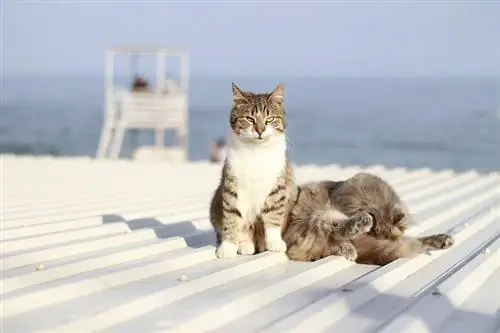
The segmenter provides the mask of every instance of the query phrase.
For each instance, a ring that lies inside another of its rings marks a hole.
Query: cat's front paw
[[[265,232],[265,241],[266,249],[271,252],[280,252],[284,253],[287,251],[287,247],[285,242],[283,240],[281,234],[281,228],[279,227],[268,227]]]
[[[348,243],[344,243],[344,244],[339,245],[335,255],[341,256],[345,258],[350,261],[354,262],[357,258],[357,252],[355,248],[352,244]]]
[[[274,252],[278,252],[285,253],[287,249],[286,243],[280,238],[276,238],[268,241],[266,241],[266,247],[268,251]]]
[[[216,256],[220,259],[229,259],[237,257],[238,246],[235,244],[229,241],[223,241],[218,247],[216,250]]]
[[[253,242],[251,241],[243,241],[239,243],[238,253],[239,253],[243,255],[253,255],[255,252],[255,246]]]
[[[370,231],[373,226],[373,219],[371,215],[365,212],[359,212],[352,216],[348,222],[345,227],[345,237],[353,237],[361,234]]]

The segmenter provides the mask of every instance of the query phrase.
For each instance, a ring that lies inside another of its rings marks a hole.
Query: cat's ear
[[[278,103],[278,104],[282,104],[284,100],[284,86],[283,84],[279,84],[273,91],[270,95],[269,98],[274,101]]]
[[[232,83],[232,88],[233,102],[236,103],[241,103],[248,102],[247,95],[246,93],[236,86],[236,84]]]

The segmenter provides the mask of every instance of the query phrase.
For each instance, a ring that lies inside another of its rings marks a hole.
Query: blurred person
[[[224,161],[227,153],[226,142],[223,138],[220,138],[214,142],[210,148],[210,161],[213,163],[219,163]]]
[[[148,91],[149,87],[149,82],[144,78],[139,76],[135,76],[132,85],[132,91],[135,92],[144,92]]]

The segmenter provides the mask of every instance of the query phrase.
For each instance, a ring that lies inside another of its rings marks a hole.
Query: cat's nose
[[[259,135],[259,139],[262,135],[262,134],[265,130],[265,128],[264,127],[256,126],[255,129],[256,133]]]

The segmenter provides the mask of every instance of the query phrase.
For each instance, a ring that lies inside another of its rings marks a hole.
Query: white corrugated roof
[[[209,199],[218,181],[220,166],[205,163],[177,165],[116,161],[93,161],[86,159],[61,159],[2,156],[2,324],[3,332],[247,332],[438,332],[443,333],[472,332],[482,333],[499,331],[500,282],[500,174],[457,173],[446,171],[388,169],[378,166],[363,169],[383,176],[395,187],[421,222],[409,230],[413,235],[450,231],[456,235],[456,245],[449,250],[398,261],[384,267],[353,264],[342,258],[332,257],[313,263],[289,262],[283,254],[271,253],[220,260],[215,258],[212,233],[207,219]],[[296,171],[298,180],[341,179],[360,171],[361,167],[317,166],[300,166]]]

